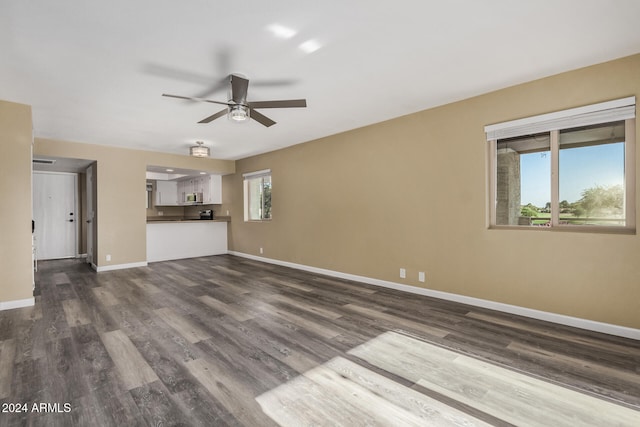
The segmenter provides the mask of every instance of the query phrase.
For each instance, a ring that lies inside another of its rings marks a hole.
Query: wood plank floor
[[[544,407],[561,406],[556,425],[562,425],[561,417],[579,424],[587,414],[579,402],[593,402],[593,408],[619,408],[624,417],[616,420],[606,409],[599,411],[605,425],[625,425],[627,417],[640,416],[640,342],[556,325],[511,315],[224,255],[150,264],[145,267],[96,274],[77,260],[39,262],[35,307],[0,312],[0,426],[167,426],[376,425],[536,425],[536,410],[553,417]],[[541,397],[539,386],[553,397],[550,403]],[[523,419],[505,416],[503,412],[525,414]],[[438,372],[424,371],[435,359]]]

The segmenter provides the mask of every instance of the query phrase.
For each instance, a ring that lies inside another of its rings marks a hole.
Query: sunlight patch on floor
[[[343,357],[337,357],[256,398],[263,411],[281,426],[319,425],[324,426],[393,425],[480,426],[489,424],[418,391],[426,389],[471,407],[487,415],[487,419],[497,419],[519,426],[598,426],[609,425],[632,426],[640,425],[640,412],[548,382],[464,355],[397,332],[387,332],[347,352],[352,356],[412,383],[416,388],[408,387]]]

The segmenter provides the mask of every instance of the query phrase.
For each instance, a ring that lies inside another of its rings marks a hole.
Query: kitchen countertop
[[[207,222],[230,222],[230,217],[226,216],[218,216],[211,220],[200,219],[197,217],[183,217],[161,216],[157,216],[155,217],[147,217],[147,223],[165,223],[188,222],[196,222],[200,223]]]

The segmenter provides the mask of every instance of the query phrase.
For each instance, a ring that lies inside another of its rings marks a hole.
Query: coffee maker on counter
[[[200,211],[200,219],[203,220],[213,220],[213,217],[214,213],[212,209],[206,209]]]

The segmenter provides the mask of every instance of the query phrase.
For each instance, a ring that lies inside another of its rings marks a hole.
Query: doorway
[[[72,258],[77,256],[79,215],[78,214],[78,176],[74,173],[48,172],[33,171],[33,219],[35,223],[34,235],[37,258],[43,260],[49,259]]]

